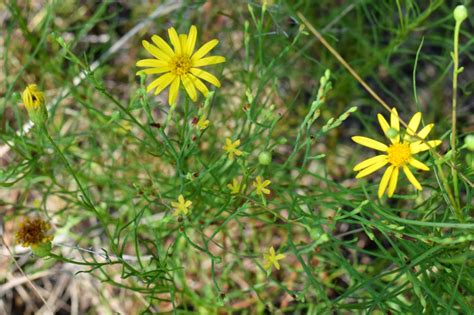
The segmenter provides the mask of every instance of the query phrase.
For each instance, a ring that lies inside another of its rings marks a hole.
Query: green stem
[[[460,201],[459,190],[458,175],[456,167],[456,160],[457,156],[456,151],[456,125],[457,119],[456,115],[457,101],[457,81],[459,70],[458,48],[460,25],[461,27],[461,22],[456,21],[454,35],[454,51],[452,56],[454,65],[453,66],[453,83],[452,90],[453,88],[452,97],[452,127],[451,138],[452,166],[451,168],[453,180],[454,196],[457,207],[460,208]]]
[[[41,128],[51,144],[64,163],[69,172],[73,177],[83,195],[85,200],[87,203],[87,207],[97,212],[97,211],[93,205],[88,193],[79,180],[76,174],[76,173],[65,156],[50,135],[45,125],[42,125]]]

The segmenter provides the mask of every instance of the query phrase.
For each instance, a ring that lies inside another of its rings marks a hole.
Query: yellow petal
[[[400,123],[398,113],[396,109],[397,108],[392,108],[390,118],[391,128],[392,128],[398,131],[400,130]]]
[[[383,151],[387,151],[388,147],[384,144],[375,140],[366,137],[358,136],[353,136],[352,139],[355,142],[362,145],[376,150]]]
[[[197,30],[196,26],[192,25],[189,32],[187,39],[186,46],[186,50],[189,56],[191,56],[194,50],[195,45],[197,36]]]
[[[178,95],[180,83],[180,77],[178,76],[176,76],[171,85],[169,93],[169,103],[170,105],[174,105],[177,97]]]
[[[171,57],[175,55],[174,51],[173,50],[168,44],[168,43],[159,36],[157,35],[153,35],[151,38],[153,42],[158,48]]]
[[[285,257],[285,255],[281,254],[277,254],[279,255],[276,255],[275,259],[278,260],[284,259]]]
[[[173,79],[174,79],[175,75],[171,73],[168,73],[161,76],[153,81],[147,86],[147,90],[146,91],[148,92],[159,86],[166,84],[165,88]]]
[[[195,68],[191,68],[191,73],[200,78],[216,86],[216,87],[220,87],[221,85],[219,81],[215,76],[208,72],[201,69]]]
[[[194,85],[190,78],[186,75],[184,75],[180,78],[182,78],[183,84],[187,93],[191,99],[191,100],[195,102],[197,99],[197,93]]]
[[[392,174],[393,170],[396,167],[392,165],[393,166],[389,166],[384,173],[384,174],[381,180],[378,191],[378,196],[380,199],[383,195],[386,189]]]
[[[219,56],[209,56],[211,57],[202,58],[193,63],[194,68],[195,67],[200,67],[215,64],[222,63],[226,61],[225,57]]]
[[[370,166],[380,161],[385,160],[387,159],[387,155],[379,155],[365,160],[357,164],[353,169],[354,171],[358,171]]]
[[[154,45],[145,40],[143,40],[142,43],[145,49],[156,58],[166,62],[170,60],[172,58]]]
[[[442,141],[440,140],[430,140],[432,141],[423,142],[419,141],[411,143],[410,145],[411,153],[414,154],[428,150],[431,148],[434,148],[442,143]]]
[[[415,188],[421,191],[422,190],[422,186],[421,185],[410,170],[407,166],[403,166],[403,170],[408,179],[413,185]]]
[[[418,137],[422,138],[420,139],[425,139],[431,131],[434,126],[434,124],[427,124],[423,129],[422,128],[418,134]]]
[[[172,27],[168,29],[168,31],[169,37],[172,44],[173,45],[175,54],[180,55],[182,51],[180,42],[179,37],[176,31],[173,27]]]
[[[187,55],[188,55],[186,48],[187,46],[186,47],[187,39],[187,35],[185,34],[180,34],[179,37],[182,53],[182,54]]]
[[[164,67],[168,66],[168,62],[162,60],[154,59],[141,59],[143,60],[139,60],[136,64],[136,66],[141,67]]]
[[[208,95],[209,91],[206,85],[198,78],[192,74],[188,74],[190,78],[193,82],[193,83],[198,90],[206,97]]]
[[[136,73],[137,75],[144,74],[148,75],[151,74],[158,74],[171,71],[171,68],[169,67],[159,67],[155,68],[152,68],[141,70]]]
[[[387,130],[391,127],[390,126],[386,120],[381,114],[377,114],[377,118],[381,127],[382,131],[386,134]]]
[[[387,193],[388,197],[392,197],[397,185],[399,170],[399,168],[398,167],[394,167],[394,168],[391,175]]]
[[[384,159],[366,168],[359,172],[356,176],[356,178],[361,178],[366,176],[376,171],[384,166],[388,163],[388,160]]]
[[[421,121],[422,116],[420,112],[416,112],[410,120],[407,127],[407,134],[410,135],[414,135],[416,132],[418,128]]]
[[[158,85],[155,91],[154,90],[154,95],[157,95],[161,93],[164,89],[168,87],[175,78],[177,76],[173,75],[175,74],[169,73],[171,75],[163,79],[159,86]]]
[[[412,157],[409,161],[409,164],[414,167],[421,170],[428,171],[429,169],[429,167],[423,163]]]
[[[271,247],[270,247],[269,251],[272,257],[273,256],[275,255],[275,251],[273,246]]]
[[[195,62],[203,57],[219,43],[220,42],[216,39],[210,41],[205,44],[194,53],[191,58],[193,62]]]
[[[280,264],[276,261],[273,262],[276,269],[279,270],[280,270]]]
[[[391,139],[393,143],[398,143],[400,138],[399,131],[400,133],[400,122],[397,110],[394,108],[392,108],[390,119],[391,128],[392,128],[399,132],[398,133],[396,136]]]

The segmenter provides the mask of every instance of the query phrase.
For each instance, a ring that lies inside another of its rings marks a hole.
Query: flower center
[[[172,67],[172,73],[178,76],[180,76],[188,73],[192,65],[189,57],[184,55],[179,55],[174,58],[171,63]]]
[[[405,165],[410,159],[411,157],[411,152],[410,147],[408,143],[394,143],[389,147],[387,151],[388,153],[388,159],[391,164],[398,167]]]

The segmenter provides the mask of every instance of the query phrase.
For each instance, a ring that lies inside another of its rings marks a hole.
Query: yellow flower
[[[154,45],[145,40],[141,41],[144,47],[155,59],[146,59],[140,60],[135,64],[139,67],[147,67],[148,69],[141,70],[136,74],[163,74],[147,86],[147,93],[155,88],[155,95],[157,95],[170,85],[169,100],[170,105],[175,104],[181,81],[190,98],[195,102],[197,98],[196,88],[206,97],[209,91],[202,80],[206,81],[220,88],[220,82],[213,74],[199,68],[201,67],[225,62],[225,58],[221,56],[213,56],[203,57],[218,44],[218,40],[215,39],[208,42],[195,52],[194,51],[197,35],[197,28],[193,25],[190,29],[189,34],[178,34],[174,28],[169,28],[168,33],[173,49],[158,35],[153,35],[151,39]]]
[[[200,130],[202,130],[206,129],[209,125],[210,121],[206,119],[206,117],[205,116],[201,116],[197,123],[196,124]]]
[[[278,270],[280,269],[280,265],[277,261],[285,258],[285,255],[283,254],[278,254],[277,256],[274,249],[272,245],[272,247],[270,247],[269,252],[268,254],[264,254],[264,260],[265,260],[264,264],[264,268],[268,270],[272,268],[272,266],[276,266],[274,267]]]
[[[241,190],[245,189],[246,185],[242,185],[242,183],[236,178],[234,178],[231,184],[230,182],[227,186],[229,188],[230,192],[232,195],[239,194]]]
[[[45,103],[44,93],[38,89],[37,84],[29,84],[25,89],[22,94],[22,99],[25,106],[27,110],[31,120],[36,124],[40,124],[45,123],[48,117],[47,110],[44,103]]]
[[[53,236],[49,234],[51,228],[50,224],[39,218],[35,218],[31,219],[27,218],[22,222],[20,223],[19,228],[16,234],[16,238],[18,242],[22,244],[23,247],[30,247],[34,248],[39,246],[43,244],[51,242],[53,238]]]
[[[175,209],[174,215],[177,216],[179,216],[182,212],[182,214],[187,215],[189,211],[189,209],[192,204],[192,202],[188,200],[185,200],[182,194],[180,194],[178,198],[178,202],[171,202],[172,207]]]
[[[257,189],[256,190],[257,195],[270,194],[270,190],[266,188],[264,188],[271,184],[271,181],[269,180],[262,180],[264,179],[260,176],[257,176],[256,180],[253,182],[253,186]]]
[[[242,153],[243,152],[237,149],[237,147],[241,144],[240,139],[238,139],[234,142],[230,141],[232,140],[228,138],[226,138],[226,144],[223,148],[228,154],[229,159],[232,160],[234,159],[234,155],[236,156],[240,156]]]
[[[356,165],[353,170],[359,172],[355,178],[361,178],[374,172],[386,165],[390,164],[383,175],[379,186],[378,193],[380,199],[387,189],[387,194],[390,198],[396,189],[400,168],[402,168],[408,179],[416,189],[422,190],[422,187],[409,168],[408,165],[420,170],[427,171],[429,170],[428,166],[413,157],[417,153],[428,150],[441,144],[441,140],[424,141],[434,126],[434,124],[427,125],[418,132],[417,132],[421,119],[421,113],[416,113],[409,122],[408,127],[403,139],[401,139],[400,130],[400,122],[397,111],[394,107],[391,112],[390,121],[390,126],[382,115],[378,114],[378,120],[384,133],[391,142],[388,146],[382,143],[372,139],[360,136],[351,137],[353,141],[364,146],[386,153],[368,159]]]

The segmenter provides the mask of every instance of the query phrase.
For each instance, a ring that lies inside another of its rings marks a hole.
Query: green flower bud
[[[280,137],[277,141],[277,142],[279,145],[283,145],[287,143],[289,141],[284,137]]]
[[[272,156],[271,152],[267,151],[264,151],[260,153],[258,157],[258,160],[261,165],[268,165],[270,164],[272,160]]]
[[[468,14],[466,7],[463,5],[459,5],[455,8],[454,13],[454,18],[458,24],[462,22],[467,18]]]
[[[469,168],[474,169],[474,154],[470,153],[469,152],[466,156],[466,163]]]
[[[398,131],[397,130],[393,128],[389,128],[387,131],[387,133],[386,133],[389,138],[391,139],[395,138],[398,134]]]
[[[465,137],[465,144],[468,150],[470,151],[474,151],[474,134],[470,134]]]

